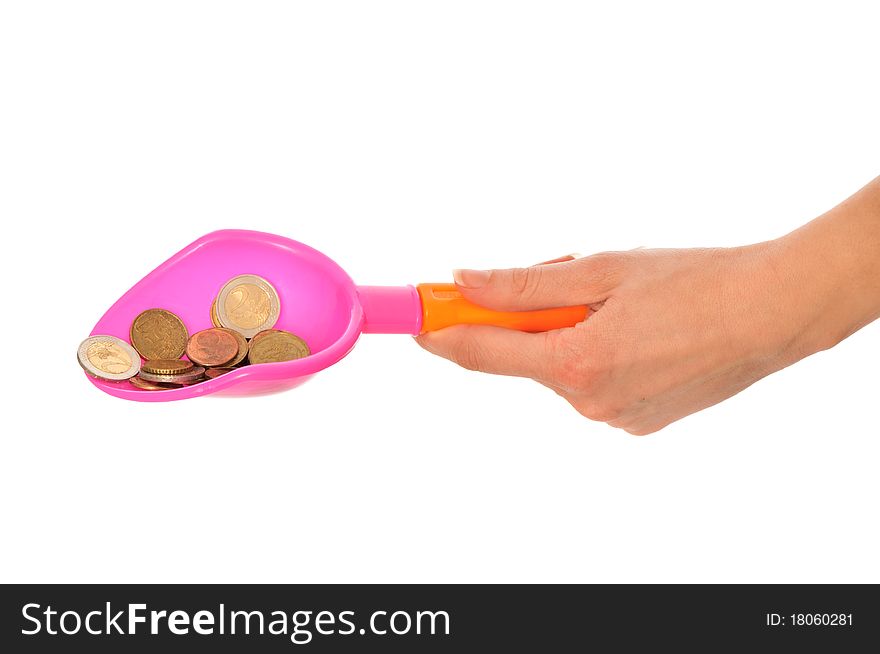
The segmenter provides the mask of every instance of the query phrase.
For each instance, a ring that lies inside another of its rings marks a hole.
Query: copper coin
[[[140,370],[153,374],[162,374],[171,375],[185,373],[193,368],[193,362],[179,359],[154,359],[143,362]]]
[[[222,367],[220,368],[210,368],[205,371],[205,376],[212,379],[232,371],[235,368]]]
[[[232,360],[225,365],[229,367],[232,367],[237,365],[244,360],[248,353],[249,347],[247,339],[240,333],[232,329],[222,328],[221,326],[221,330],[232,334],[236,338],[238,345],[238,352]]]
[[[166,385],[147,381],[137,376],[135,376],[129,380],[133,385],[140,389],[149,391],[168,390],[170,387]]]
[[[212,328],[195,333],[191,336],[186,348],[187,357],[195,363],[204,366],[221,366],[227,364],[235,358],[239,351],[239,344],[236,338],[230,332],[217,328]]]

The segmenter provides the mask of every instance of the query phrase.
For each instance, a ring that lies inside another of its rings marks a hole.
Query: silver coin
[[[130,344],[116,337],[107,335],[97,335],[86,338],[79,346],[77,356],[80,365],[90,376],[112,381],[121,381],[129,379],[137,375],[140,370],[141,360],[140,356]]]
[[[277,321],[280,313],[280,300],[277,292],[271,284],[260,276],[250,274],[236,276],[223,285],[216,299],[216,313],[219,321],[223,327],[237,331],[247,338],[251,338],[259,332],[273,327]]]

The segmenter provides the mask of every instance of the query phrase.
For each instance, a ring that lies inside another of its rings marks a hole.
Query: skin
[[[453,274],[460,292],[472,302],[497,310],[510,311],[587,304],[594,313],[575,327],[534,334],[489,326],[461,325],[418,336],[416,341],[427,350],[471,370],[532,378],[557,392],[584,416],[638,435],[650,434],[681,418],[722,401],[764,377],[818,351],[828,349],[880,316],[880,177],[835,208],[792,233],[774,240],[736,248],[652,249],[602,253],[576,259],[565,257],[527,268],[488,271],[458,270]]]

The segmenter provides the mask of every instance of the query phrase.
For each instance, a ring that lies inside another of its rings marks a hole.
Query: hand
[[[485,326],[456,326],[416,337],[422,347],[472,370],[533,378],[561,395],[583,415],[638,435],[654,432],[676,420],[728,398],[763,377],[817,351],[827,349],[880,316],[880,181],[879,177],[837,207],[781,239],[734,249],[641,250],[603,253],[570,261],[565,257],[525,269],[454,272],[459,291],[471,301],[500,311],[527,310],[586,304],[594,311],[585,321],[571,328],[536,334]]]
[[[511,270],[479,271],[456,271],[456,283],[468,300],[496,310],[525,310],[586,303],[595,312],[574,328],[531,334],[484,326],[457,326],[420,336],[417,340],[425,348],[471,370],[530,377],[556,391],[584,416],[639,435],[653,432],[675,420],[731,396],[784,364],[785,337],[773,316],[777,296],[770,269],[763,264],[766,246],[735,250],[641,250],[605,253],[571,261]]]

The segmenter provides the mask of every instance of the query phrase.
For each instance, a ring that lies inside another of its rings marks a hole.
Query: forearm
[[[877,178],[847,200],[808,224],[775,242],[780,255],[779,270],[805,305],[800,331],[796,339],[803,355],[829,348],[880,316],[880,178]]]

